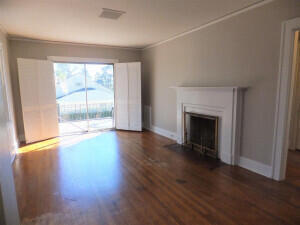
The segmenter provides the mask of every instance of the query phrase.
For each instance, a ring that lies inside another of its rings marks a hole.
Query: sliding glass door
[[[88,114],[89,118],[88,123],[89,130],[96,130],[109,128],[113,128],[113,122],[114,96],[114,92],[113,69],[113,65],[95,64],[86,64],[86,84],[87,92]]]
[[[68,134],[106,129],[113,127],[114,91],[113,76],[113,65],[109,64],[87,64],[65,63],[55,63],[54,67],[56,86],[56,94],[59,123],[60,135]]]

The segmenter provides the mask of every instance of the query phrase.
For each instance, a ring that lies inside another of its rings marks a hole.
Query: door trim
[[[288,142],[291,112],[290,108],[292,100],[293,83],[294,81],[292,74],[293,49],[294,37],[296,31],[300,29],[300,17],[283,22],[282,27],[281,37],[280,56],[279,60],[278,81],[277,87],[276,106],[275,110],[274,133],[273,137],[272,160],[272,178],[276,180],[284,180],[285,178],[288,147]]]

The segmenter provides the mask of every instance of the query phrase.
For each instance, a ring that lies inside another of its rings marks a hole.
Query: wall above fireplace
[[[219,158],[224,162],[228,164],[235,165],[239,163],[240,142],[241,136],[242,116],[243,94],[246,89],[245,87],[173,87],[177,93],[177,143],[182,144],[185,142],[184,129],[184,113],[188,112],[217,117],[219,118],[219,141],[218,139]]]

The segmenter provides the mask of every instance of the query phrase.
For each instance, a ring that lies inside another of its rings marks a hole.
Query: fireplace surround
[[[234,165],[238,164],[239,159],[242,117],[242,110],[243,94],[246,88],[238,87],[172,87],[176,90],[177,96],[177,144],[184,144],[188,142],[185,132],[185,116],[189,113],[193,115],[197,114],[212,118],[217,118],[218,122],[217,131],[217,147],[218,153],[217,157],[222,161],[228,164]]]

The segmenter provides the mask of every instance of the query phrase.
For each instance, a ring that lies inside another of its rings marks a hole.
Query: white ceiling
[[[10,35],[36,39],[91,44],[95,44],[141,48],[159,42],[181,33],[202,25],[225,15],[262,1],[263,0],[0,0],[0,23]],[[122,15],[119,20],[111,20],[98,17],[103,8],[108,8],[119,10],[126,11],[126,14]]]

